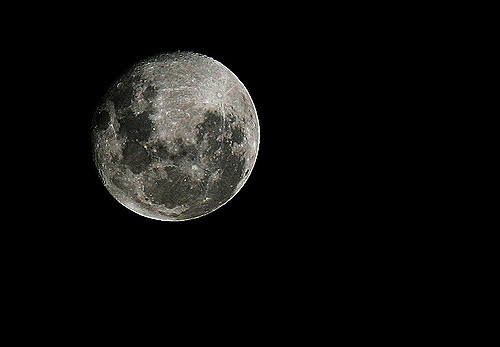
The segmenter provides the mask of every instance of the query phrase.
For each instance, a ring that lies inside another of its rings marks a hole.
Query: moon
[[[111,86],[94,114],[92,128],[92,147],[94,159],[100,178],[111,195],[120,203],[132,211],[145,217],[165,221],[182,221],[197,218],[213,212],[233,198],[247,181],[256,161],[260,137],[259,123],[253,102],[243,83],[223,64],[207,56],[191,52],[172,52],[151,57],[137,63],[127,71]]]

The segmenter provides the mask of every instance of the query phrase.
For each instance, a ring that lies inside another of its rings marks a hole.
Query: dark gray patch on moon
[[[129,168],[132,172],[137,174],[140,173],[147,168],[151,161],[150,159],[149,152],[141,145],[135,141],[127,141],[123,148],[122,154],[123,156],[123,165]]]
[[[199,190],[193,190],[194,184],[187,174],[178,168],[173,166],[165,168],[166,177],[162,179],[160,175],[150,174],[145,181],[145,193],[147,197],[151,199],[153,203],[166,206],[168,208],[174,208],[196,198],[202,192]]]
[[[110,116],[109,112],[106,110],[98,110],[96,114],[95,121],[95,125],[98,130],[104,130],[109,126]]]
[[[176,221],[197,218],[213,211],[229,201],[243,186],[255,163],[259,142],[259,126],[254,106],[248,93],[243,85],[231,71],[213,59],[194,53],[178,52],[153,57],[137,64],[124,74],[110,89],[95,114],[92,137],[95,162],[104,185],[119,202],[136,213],[153,219]]]
[[[143,141],[147,140],[150,136],[153,128],[153,124],[149,118],[149,115],[146,111],[136,115],[130,111],[126,116],[118,120],[119,126],[118,134],[129,140],[139,141]]]

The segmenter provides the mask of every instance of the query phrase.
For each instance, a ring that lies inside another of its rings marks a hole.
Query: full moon
[[[122,75],[109,89],[95,113],[92,128],[92,142],[94,161],[103,184],[117,201],[135,213],[149,218],[166,221],[183,221],[203,216],[219,208],[235,196],[249,177],[257,157],[260,135],[258,118],[251,97],[242,82],[225,66],[212,58],[192,52],[174,52],[155,56],[137,63]]]

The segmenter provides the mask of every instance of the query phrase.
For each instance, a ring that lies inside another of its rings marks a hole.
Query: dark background
[[[21,217],[5,215],[6,268],[12,273],[11,290],[24,297],[19,302],[37,309],[36,321],[46,321],[46,312],[54,312],[54,302],[63,305],[62,319],[81,312],[88,315],[91,322],[102,320],[103,330],[108,327],[114,313],[128,318],[135,308],[153,307],[158,315],[169,314],[171,305],[180,305],[185,316],[204,312],[203,320],[212,321],[212,312],[219,313],[219,303],[231,308],[222,312],[230,321],[242,314],[274,331],[285,316],[302,326],[304,319],[313,323],[315,329],[330,329],[330,321],[323,318],[344,304],[350,316],[365,317],[364,311],[376,302],[385,305],[378,292],[390,297],[416,285],[414,278],[404,279],[428,253],[411,254],[417,242],[435,243],[422,232],[408,232],[429,209],[423,204],[408,204],[414,195],[409,187],[418,186],[418,179],[406,179],[406,174],[418,168],[418,164],[403,165],[401,158],[412,157],[401,144],[411,126],[401,121],[417,102],[403,102],[406,92],[404,80],[412,80],[408,70],[415,71],[414,64],[405,65],[405,52],[400,47],[406,36],[383,42],[401,27],[396,23],[384,30],[384,17],[373,16],[370,8],[355,3],[351,12],[311,5],[263,6],[252,12],[253,5],[210,4],[216,11],[206,11],[191,3],[192,9],[157,8],[150,4],[134,4],[129,9],[125,3],[103,14],[100,7],[43,8],[44,12],[29,7],[37,21],[15,23],[25,29],[5,56],[14,60],[3,69],[13,73],[20,86],[14,89],[16,125],[3,131],[24,134],[14,142],[15,156],[22,159],[23,165],[15,166],[12,186],[19,201],[8,203]],[[90,137],[92,115],[109,86],[131,65],[154,54],[186,49],[211,56],[232,70],[246,86],[256,106],[261,132],[260,148],[254,170],[240,192],[223,207],[201,218],[182,222],[162,222],[140,216],[120,205],[101,184],[92,159]],[[378,306],[367,320],[379,321],[378,313],[387,309]],[[278,337],[289,335],[293,324]],[[4,34],[9,41],[13,26]],[[309,343],[314,331],[305,337]]]
[[[432,7],[420,12],[391,5],[352,3],[350,9],[301,2],[284,4],[230,3],[187,3],[187,9],[176,9],[169,1],[163,8],[151,3],[122,3],[106,9],[88,4],[23,4],[17,13],[5,8],[2,41],[2,57],[11,60],[3,65],[2,82],[8,87],[3,102],[15,110],[4,112],[3,135],[15,138],[4,146],[2,165],[9,178],[3,180],[2,258],[2,277],[7,321],[18,329],[13,337],[60,338],[67,332],[73,339],[95,339],[92,333],[113,333],[113,338],[134,335],[137,321],[148,323],[148,331],[190,329],[183,337],[200,335],[198,327],[218,323],[212,334],[270,341],[268,335],[281,342],[286,336],[309,346],[314,338],[320,341],[348,328],[348,337],[392,337],[394,330],[420,329],[431,315],[443,321],[441,311],[455,312],[462,309],[452,293],[463,287],[464,271],[479,268],[468,260],[475,257],[470,246],[453,245],[458,229],[449,224],[462,218],[437,218],[448,205],[438,192],[449,177],[439,177],[439,165],[455,145],[450,142],[429,165],[428,152],[420,150],[432,139],[432,133],[447,134],[450,128],[436,129],[435,120],[447,112],[447,104],[436,110],[428,100],[441,98],[446,88],[434,77],[456,57],[434,64],[440,51],[428,46],[429,38],[442,48],[456,29],[441,19],[453,17],[451,6],[439,14]],[[246,86],[256,106],[261,128],[260,149],[254,170],[240,192],[221,209],[198,219],[182,222],[160,222],[136,215],[115,201],[100,182],[91,157],[90,136],[91,117],[110,84],[138,59],[173,50],[189,50],[212,56],[233,71]],[[428,14],[434,14],[447,30],[440,37],[432,27],[428,38],[419,34],[429,25]],[[443,286],[451,274],[459,274],[451,287]],[[461,66],[452,72],[460,77]],[[446,300],[455,308],[448,311]],[[405,318],[415,316],[415,324]]]

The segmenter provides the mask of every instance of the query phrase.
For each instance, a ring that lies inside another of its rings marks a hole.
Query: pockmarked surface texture
[[[92,130],[92,143],[95,163],[102,181],[114,198],[129,209],[143,216],[159,220],[178,221],[196,218],[212,212],[230,200],[241,188],[249,176],[255,163],[259,145],[259,124],[255,108],[249,94],[244,86],[228,68],[211,58],[191,52],[178,52],[155,56],[140,62],[134,66],[112,85],[95,114]]]

